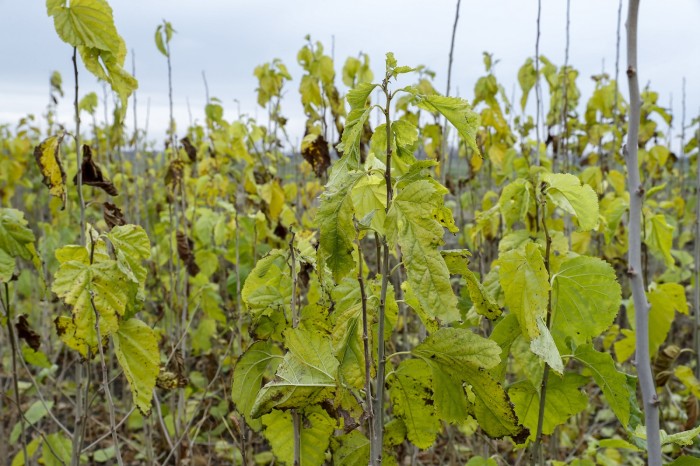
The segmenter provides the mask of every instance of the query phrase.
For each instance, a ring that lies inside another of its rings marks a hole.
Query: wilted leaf
[[[122,212],[116,205],[109,202],[103,202],[103,217],[109,229],[111,229],[116,226],[121,226],[126,225],[126,221]]]
[[[328,143],[321,134],[315,134],[308,134],[303,138],[301,148],[301,153],[303,157],[312,167],[316,176],[320,178],[325,174],[327,169],[330,165],[330,159],[328,147]]]
[[[183,137],[180,141],[183,146],[186,153],[188,157],[191,162],[195,162],[197,158],[197,150],[192,144],[188,137]]]
[[[82,184],[101,188],[111,196],[117,196],[118,193],[113,183],[105,178],[100,167],[92,160],[92,148],[88,145],[83,145],[83,158],[81,167],[82,175]],[[78,176],[77,173],[73,180],[74,184],[78,184]]]
[[[18,337],[26,342],[34,351],[38,351],[40,346],[41,340],[39,335],[31,328],[27,319],[26,315],[22,314],[18,316],[18,321],[15,325],[18,333]]]
[[[60,155],[60,146],[64,136],[64,132],[58,136],[53,136],[46,139],[34,148],[34,156],[36,160],[43,178],[43,182],[49,189],[50,194],[61,199],[65,209],[66,197],[66,189],[65,185],[66,179],[66,175],[62,166]]]
[[[178,231],[176,235],[177,239],[177,247],[178,255],[185,265],[190,276],[195,276],[201,271],[195,260],[195,256],[193,251],[194,247],[194,242],[183,233]]]

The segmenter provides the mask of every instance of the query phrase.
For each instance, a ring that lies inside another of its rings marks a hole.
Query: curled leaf
[[[112,229],[113,227],[126,225],[126,221],[122,212],[115,204],[108,202],[103,202],[103,216],[108,228]]]
[[[18,337],[26,342],[34,351],[38,351],[40,346],[40,337],[31,327],[27,319],[26,315],[19,315],[18,321],[15,325],[18,333]]]
[[[193,252],[194,245],[193,241],[181,232],[177,232],[177,247],[179,258],[185,263],[189,276],[195,276],[199,273],[200,269],[195,260],[195,256]]]
[[[307,134],[302,141],[301,149],[301,153],[303,157],[312,167],[316,176],[320,178],[325,174],[327,169],[330,165],[330,159],[328,147],[328,143],[321,134]]]
[[[102,189],[111,196],[117,196],[118,192],[112,182],[105,178],[100,167],[92,160],[92,148],[88,145],[83,145],[83,159],[81,168],[82,174],[82,184],[97,187]],[[78,184],[78,177],[77,174],[73,179],[74,184]]]
[[[180,141],[187,155],[191,162],[195,162],[197,158],[197,151],[195,147],[194,147],[188,137],[183,137]]]

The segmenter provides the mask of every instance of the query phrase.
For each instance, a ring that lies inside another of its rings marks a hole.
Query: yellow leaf
[[[57,136],[53,136],[46,139],[35,147],[34,154],[36,160],[43,177],[43,182],[49,189],[50,194],[60,198],[63,203],[63,208],[65,208],[66,198],[66,175],[63,169],[60,157],[60,147],[64,134]]]

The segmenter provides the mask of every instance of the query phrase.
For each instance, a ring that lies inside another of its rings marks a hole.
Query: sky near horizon
[[[337,74],[347,57],[368,53],[376,78],[383,70],[385,53],[392,50],[401,65],[423,65],[436,72],[435,88],[445,92],[449,51],[456,1],[385,0],[341,2],[336,0],[203,0],[196,2],[181,0],[109,0],[118,30],[130,50],[125,68],[131,70],[133,53],[139,83],[137,112],[140,129],[148,122],[149,138],[161,148],[168,119],[167,65],[154,44],[154,29],[166,18],[177,32],[171,41],[175,117],[181,134],[191,122],[204,122],[205,89],[202,74],[206,74],[210,96],[221,99],[227,120],[235,119],[238,112],[265,120],[265,110],[256,105],[254,66],[279,58],[286,64],[294,79],[286,85],[287,96],[282,103],[282,113],[289,118],[288,131],[293,142],[302,137],[304,117],[297,90],[302,71],[296,60],[296,53],[304,44],[307,33],[335,57]],[[26,114],[35,114],[39,120],[46,109],[51,71],[61,72],[66,94],[58,106],[59,119],[72,126],[72,49],[57,37],[52,21],[46,14],[44,0],[0,0],[0,57],[0,124],[14,125]],[[672,107],[676,119],[672,133],[679,135],[684,77],[686,81],[686,123],[700,113],[700,0],[641,0],[639,36],[639,83],[659,92],[661,106]],[[498,61],[495,74],[510,96],[517,79],[517,71],[524,61],[535,54],[537,0],[462,0],[456,37],[451,91],[471,101],[475,81],[484,74],[482,51],[491,52]],[[605,71],[614,76],[615,66],[618,0],[570,0],[570,32],[569,63],[579,71],[578,85],[585,103],[593,89],[592,75]],[[542,0],[540,53],[559,66],[564,63],[566,36],[566,0]],[[627,0],[623,0],[620,61],[621,92],[627,96],[625,38]],[[80,75],[80,95],[96,90],[102,100],[102,86],[82,68]],[[134,117],[130,107],[125,124],[132,131]],[[345,88],[337,75],[337,85],[343,93]],[[514,95],[519,100],[519,86]]]

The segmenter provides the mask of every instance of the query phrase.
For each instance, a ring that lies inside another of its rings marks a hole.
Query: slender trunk
[[[455,40],[461,3],[461,0],[457,0],[455,15],[452,32],[448,64],[446,96],[450,96],[452,70],[454,51]],[[448,170],[450,155],[449,156],[448,129],[447,119],[444,117],[443,127],[442,150],[443,162],[440,168],[440,175],[442,184],[445,184]]]
[[[538,166],[540,165],[540,131],[541,109],[541,99],[540,72],[539,62],[540,60],[539,48],[541,31],[540,29],[541,17],[541,0],[538,0],[537,17],[537,31],[536,36],[535,65],[536,83],[535,81],[536,103],[536,123],[535,127],[536,137],[536,147],[534,160],[534,164]]]
[[[696,377],[700,378],[700,150],[696,159],[696,226],[695,224],[696,232],[694,243],[695,284],[694,289],[694,302],[695,308],[694,317],[695,321],[694,334],[694,345],[697,361],[695,369],[696,373]],[[698,127],[696,133],[696,141],[700,142],[700,120],[699,118]]]
[[[292,230],[290,242],[289,243],[290,257],[290,271],[292,279],[291,313],[292,317],[292,326],[296,329],[299,324],[299,315],[296,302],[297,284],[296,258],[295,255],[294,242],[295,234]],[[301,415],[297,409],[292,409],[291,413],[293,425],[294,459],[294,466],[301,466]]]
[[[645,294],[645,287],[642,272],[641,218],[644,189],[641,182],[637,159],[641,104],[637,70],[637,32],[639,0],[630,0],[627,23],[627,72],[630,96],[629,130],[627,142],[626,161],[628,176],[628,188],[630,192],[629,241],[628,275],[630,279],[635,310],[636,330],[636,361],[645,417],[647,440],[648,466],[661,466],[661,455],[658,402],[655,384],[650,363],[649,334],[649,312],[650,306]]]
[[[386,299],[390,272],[389,263],[389,247],[387,238],[383,236],[382,241],[383,254],[382,281],[378,319],[377,343],[378,347],[377,356],[377,368],[376,391],[374,414],[374,435],[371,441],[371,451],[374,456],[371,459],[371,464],[378,466],[382,464],[384,404],[384,384],[386,363],[385,358],[385,344],[384,339]],[[386,99],[386,105],[384,111],[387,144],[386,151],[386,160],[385,181],[387,190],[386,209],[387,214],[393,200],[393,192],[391,178],[391,160],[392,156],[390,107],[392,96],[388,89],[389,75],[384,78],[382,86]]]
[[[373,440],[374,436],[373,432],[374,426],[374,415],[372,407],[371,376],[371,356],[368,327],[367,302],[367,298],[364,281],[363,258],[359,236],[357,240],[358,254],[358,272],[357,279],[360,287],[362,311],[362,336],[364,356],[365,386],[366,397],[365,408],[367,414],[369,438]],[[370,451],[370,465],[375,466],[374,459],[375,455],[373,451]],[[375,445],[371,442],[370,449]]]

